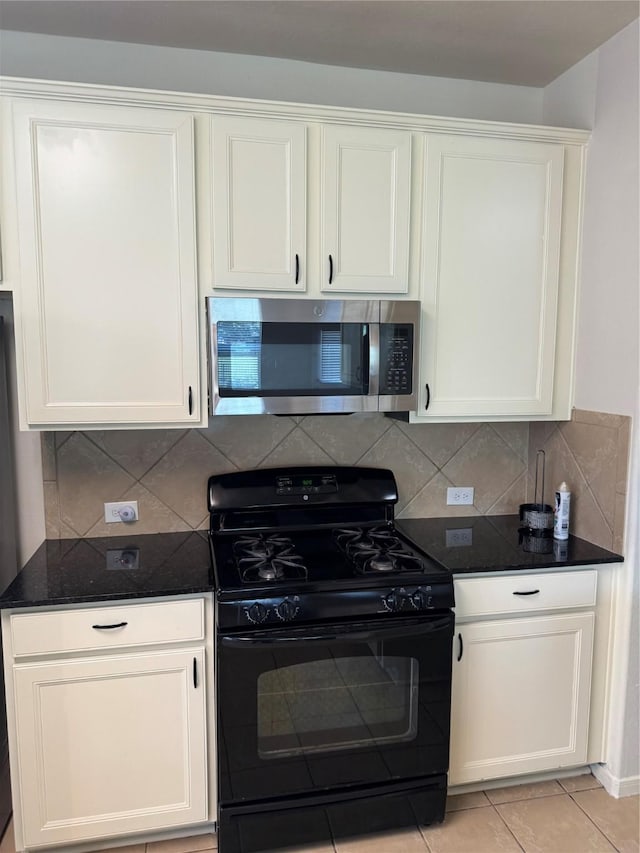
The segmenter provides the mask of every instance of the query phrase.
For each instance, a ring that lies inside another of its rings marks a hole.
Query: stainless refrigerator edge
[[[5,590],[17,573],[18,562],[17,553],[15,494],[15,480],[11,429],[10,425],[7,368],[7,350],[8,344],[4,318],[0,315],[0,592]],[[3,669],[0,665],[0,838],[11,816],[11,795],[9,769],[6,710]]]

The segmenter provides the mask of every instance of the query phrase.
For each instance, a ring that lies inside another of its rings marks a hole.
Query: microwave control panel
[[[380,325],[380,373],[379,394],[384,395],[393,395],[412,394],[413,352],[413,324],[393,324],[389,323]]]

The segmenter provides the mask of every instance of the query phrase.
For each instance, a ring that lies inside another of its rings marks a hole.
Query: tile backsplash
[[[572,421],[556,423],[548,422],[531,423],[529,437],[529,499],[533,500],[536,451],[543,448],[546,455],[546,479],[545,500],[552,505],[555,489],[565,480],[571,492],[570,532],[596,544],[619,553],[623,553],[631,417],[593,412],[574,409]]]
[[[459,516],[516,512],[526,496],[529,424],[408,424],[376,414],[357,414],[348,416],[309,416],[305,417],[241,416],[211,418],[207,429],[98,431],[43,433],[42,440],[47,537],[123,535],[124,524],[104,524],[104,501],[138,500],[140,520],[125,527],[131,533],[169,532],[207,527],[206,486],[208,475],[239,469],[295,464],[337,464],[388,467],[396,474],[400,497],[396,514],[407,517]],[[446,488],[455,485],[475,487],[474,506],[447,507]]]
[[[243,416],[211,418],[207,429],[98,431],[43,433],[42,440],[46,522],[48,538],[67,538],[190,530],[207,527],[206,486],[208,475],[227,471],[292,464],[327,464],[366,465],[391,468],[397,479],[400,498],[395,514],[402,517],[427,517],[517,513],[520,502],[533,499],[533,468],[537,448],[545,449],[547,457],[546,496],[548,502],[559,482],[566,479],[572,492],[572,532],[601,546],[622,549],[630,417],[575,411],[571,423],[409,424],[374,414],[293,417]],[[138,500],[140,520],[132,524],[104,524],[104,501]],[[452,486],[474,486],[474,506],[446,506],[446,488]]]

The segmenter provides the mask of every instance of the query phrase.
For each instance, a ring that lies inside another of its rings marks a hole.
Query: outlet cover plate
[[[459,486],[447,488],[447,505],[472,505],[474,500],[474,487],[462,487]]]
[[[134,500],[126,501],[104,503],[104,519],[106,523],[125,522],[129,523],[138,520],[139,516],[138,511],[138,502]],[[125,509],[125,513],[132,511],[133,517],[123,519],[120,514]]]

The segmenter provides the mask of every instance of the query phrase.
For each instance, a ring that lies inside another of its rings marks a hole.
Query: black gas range
[[[449,572],[425,555],[393,526],[397,489],[393,474],[386,469],[309,466],[238,472],[211,477],[208,486],[211,548],[216,581],[219,810],[220,853],[257,853],[308,842],[315,843],[404,824],[429,823],[444,819],[449,748],[453,582]]]
[[[415,548],[393,525],[393,508],[398,496],[392,472],[380,469],[311,467],[296,469],[264,469],[223,475],[209,479],[209,506],[211,513],[211,541],[214,554],[219,627],[274,625],[393,614],[404,615],[447,609],[453,605],[453,584],[450,572]]]

